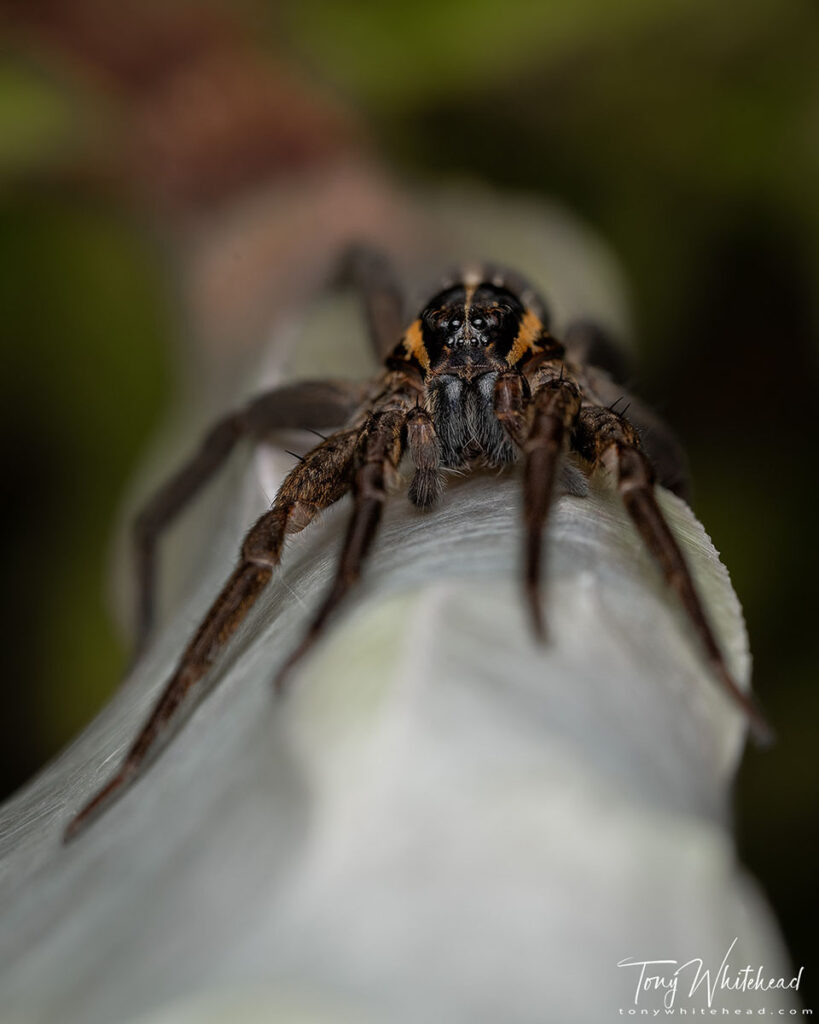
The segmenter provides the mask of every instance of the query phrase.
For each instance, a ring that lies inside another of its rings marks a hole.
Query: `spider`
[[[308,381],[273,389],[220,421],[206,437],[200,450],[156,495],[137,520],[135,532],[140,600],[137,651],[143,648],[153,625],[155,549],[161,530],[226,460],[240,437],[262,438],[273,429],[339,427],[307,453],[285,478],[270,508],[245,535],[238,564],[190,640],[161,696],[112,779],[71,819],[64,838],[71,839],[137,776],[186,694],[200,682],[271,578],[281,559],[286,535],[303,530],[321,512],[352,491],[353,507],[334,581],[301,640],[276,676],[279,691],[288,673],[320,637],[330,617],[359,578],[404,454],[408,453],[414,468],[407,497],[421,511],[433,507],[443,492],[446,471],[508,466],[523,455],[524,593],[536,637],[546,637],[540,590],[543,534],[561,458],[567,447],[609,473],[639,534],[681,602],[714,676],[747,716],[756,737],[763,740],[770,734],[762,713],[731,676],[679,546],[655,500],[655,479],[677,493],[686,493],[682,456],[667,428],[636,398],[618,412],[615,407],[626,395],[597,364],[612,355],[600,331],[581,323],[567,330],[565,345],[550,333],[547,306],[528,283],[514,272],[494,266],[470,266],[447,278],[408,327],[403,324],[403,299],[387,260],[369,249],[357,247],[347,255],[347,271],[361,291],[371,339],[384,364],[381,373],[371,382]]]

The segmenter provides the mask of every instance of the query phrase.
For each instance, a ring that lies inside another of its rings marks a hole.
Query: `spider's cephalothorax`
[[[495,413],[495,395],[500,374],[516,370],[534,356],[548,354],[551,359],[563,356],[563,346],[550,337],[544,308],[525,288],[518,294],[511,290],[503,273],[477,270],[468,272],[434,296],[406,332],[389,363],[397,367],[407,362],[421,373],[425,387],[425,403],[436,433],[441,467],[458,468],[475,463],[494,466],[516,460],[519,450]],[[429,496],[413,488],[409,494],[414,502],[425,505]]]
[[[355,250],[348,266],[361,288],[373,342],[386,368],[370,383],[316,381],[286,386],[262,395],[216,425],[195,457],[158,493],[136,522],[136,544],[140,589],[139,645],[143,645],[152,625],[155,545],[162,528],[225,460],[240,436],[264,437],[277,428],[338,428],[306,454],[285,478],[269,511],[252,527],[243,542],[238,564],[188,645],[155,708],[113,778],[72,820],[65,836],[72,837],[132,780],[169,726],[182,699],[202,679],[279,565],[286,535],[304,529],[317,514],[351,491],[354,505],[334,583],[301,642],[281,668],[276,682],[307,652],[358,577],[380,521],[389,481],[395,478],[406,453],[414,466],[408,494],[421,508],[432,508],[442,493],[447,469],[466,471],[483,465],[497,466],[523,456],[524,587],[535,633],[545,636],[539,591],[542,539],[560,459],[571,448],[590,466],[608,470],[634,525],[687,612],[712,671],[749,719],[757,736],[764,737],[768,727],[751,698],[738,688],[726,665],[679,546],[655,498],[655,479],[679,492],[683,463],[668,429],[635,398],[628,402],[629,418],[614,409],[625,392],[586,360],[586,352],[600,348],[600,334],[586,324],[567,329],[565,346],[550,336],[545,305],[527,284],[511,272],[474,267],[447,281],[405,329],[401,296],[385,260],[367,250]]]

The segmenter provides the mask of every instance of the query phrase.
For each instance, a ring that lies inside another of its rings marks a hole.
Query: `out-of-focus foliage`
[[[69,140],[73,111],[71,105],[54,86],[21,66],[10,62],[0,66],[0,165],[6,171],[24,172],[57,154]]]
[[[345,3],[334,0],[309,0],[285,5],[285,17],[295,42],[334,80],[343,83],[362,100],[385,110],[405,109],[427,103],[436,103],[443,97],[466,99],[484,94],[488,88],[511,82],[523,71],[547,67],[591,45],[623,44],[655,25],[664,25],[685,11],[706,10],[706,5],[677,0],[659,6],[648,0],[624,0],[616,5],[593,0],[579,0],[573,3],[534,4],[526,0],[510,0],[503,4],[457,0],[441,3],[434,0],[390,5],[371,0]]]
[[[631,288],[637,328],[638,386],[678,429],[692,456],[697,510],[729,565],[750,625],[756,684],[782,737],[774,752],[749,759],[740,796],[740,826],[748,858],[763,877],[783,918],[797,958],[806,959],[804,900],[810,886],[812,779],[806,759],[815,744],[817,651],[813,482],[819,259],[819,12],[805,0],[733,0],[729,3],[574,0],[540,4],[517,0],[418,0],[391,4],[369,0],[289,0],[275,9],[252,0],[232,8],[211,2],[206,10],[229,13],[265,61],[292,61],[313,76],[330,104],[356,107],[378,151],[406,176],[467,178],[559,197],[589,221],[621,257]],[[47,13],[13,34],[12,55],[0,64],[0,244],[3,341],[2,395],[4,478],[12,490],[3,510],[3,565],[11,574],[9,628],[17,661],[6,675],[4,750],[14,752],[3,781],[10,787],[80,724],[117,680],[122,662],[101,597],[104,563],[117,500],[167,396],[166,378],[178,332],[169,312],[160,250],[149,242],[157,217],[124,215],[123,163],[108,157],[124,141],[133,93],[116,92],[109,76],[66,56],[48,18],[60,4],[30,4]],[[200,17],[188,3],[169,3],[151,10],[154,21]]]
[[[159,268],[134,225],[111,210],[66,194],[48,193],[0,200],[0,307],[3,312],[2,372],[0,376],[0,443],[7,496],[2,509],[2,559],[11,584],[6,588],[3,758],[6,777],[31,771],[90,717],[122,674],[123,651],[114,634],[105,592],[112,525],[123,489],[168,394],[168,337],[163,325],[165,302]]]

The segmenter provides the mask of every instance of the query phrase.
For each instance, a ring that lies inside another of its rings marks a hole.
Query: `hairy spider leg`
[[[584,395],[600,405],[616,408],[621,417],[636,427],[643,452],[648,456],[655,473],[657,482],[690,504],[691,498],[691,485],[688,461],[684,449],[675,434],[664,420],[629,390],[597,366],[584,363],[577,379],[581,381]]]
[[[356,451],[363,434],[361,427],[336,433],[310,452],[286,477],[270,510],[261,517],[246,535],[237,567],[215,600],[199,628],[182,655],[157,704],[113,777],[71,820],[64,835],[65,841],[71,840],[138,775],[147,757],[168,729],[174,714],[185,696],[203,677],[245,617],[272,576],[274,568],[279,564],[286,534],[300,531],[310,523],[317,513],[339,500],[352,486]]]
[[[543,366],[538,373],[537,383],[533,389],[533,417],[531,427],[523,446],[525,457],[523,477],[525,541],[524,556],[524,587],[535,634],[540,640],[545,640],[546,632],[540,585],[544,527],[550,510],[557,473],[564,449],[564,439],[577,418],[580,408],[580,392],[576,385],[563,375],[562,363],[559,375],[556,367]]]
[[[154,625],[156,581],[156,547],[162,532],[183,508],[223,465],[239,440],[245,437],[262,439],[274,429],[333,427],[345,423],[363,399],[364,386],[350,382],[323,381],[308,381],[273,389],[254,398],[242,409],[223,418],[208,433],[197,452],[159,489],[136,519],[134,530],[134,547],[137,589],[137,626],[134,661],[143,651]]]
[[[290,670],[314,645],[322,632],[330,616],[360,577],[362,566],[369,552],[380,522],[391,476],[395,476],[405,448],[404,429],[407,419],[409,408],[391,408],[373,414],[360,463],[355,471],[352,487],[354,506],[345,537],[333,584],[300,643],[282,665],[274,680],[275,689],[281,693]]]
[[[71,820],[64,833],[64,841],[69,842],[139,774],[142,764],[164,732],[167,725],[185,695],[204,674],[211,662],[213,652],[222,646],[233,633],[272,575],[272,569],[244,562],[230,577],[194,638],[190,643],[156,706],[127,753],[118,771]]]
[[[755,739],[763,745],[773,740],[773,732],[753,698],[741,690],[728,669],[707,617],[683,554],[656,500],[654,471],[646,455],[641,451],[638,437],[633,427],[618,414],[600,406],[584,405],[580,412],[575,433],[575,442],[579,451],[597,465],[604,466],[612,473],[627,511],[647,548],[661,569],[668,585],[676,592],[699,638],[708,662],[724,689],[747,716]]]
[[[427,510],[437,502],[443,492],[444,484],[440,462],[440,447],[437,439],[432,417],[426,409],[417,404],[408,414],[406,426],[407,434],[407,445],[414,467],[414,471],[408,493],[409,500],[420,509]]]

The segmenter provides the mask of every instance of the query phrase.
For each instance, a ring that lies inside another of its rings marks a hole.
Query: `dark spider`
[[[684,490],[683,458],[665,426],[630,395],[629,419],[614,408],[625,395],[606,374],[586,360],[609,351],[599,333],[587,325],[574,325],[563,344],[550,335],[546,306],[526,282],[509,271],[488,267],[471,267],[444,283],[409,327],[403,330],[401,295],[385,260],[367,249],[353,251],[347,265],[362,292],[372,340],[386,368],[369,384],[324,381],[293,384],[263,394],[216,425],[192,460],[160,490],[136,522],[136,542],[140,596],[138,650],[143,648],[153,622],[155,546],[161,530],[225,460],[240,437],[262,438],[275,428],[314,428],[346,424],[310,451],[285,478],[271,507],[246,534],[238,564],[186,648],[161,697],[115,775],[71,821],[65,835],[68,840],[135,777],[187,692],[201,680],[274,574],[287,534],[302,530],[321,512],[352,490],[353,508],[334,582],[301,641],[277,675],[276,687],[318,639],[329,617],[358,578],[381,518],[388,488],[406,451],[415,467],[407,495],[421,510],[431,507],[442,494],[445,470],[504,466],[524,454],[525,593],[536,635],[545,636],[539,589],[543,531],[563,450],[568,446],[592,464],[609,470],[638,532],[684,606],[714,675],[748,717],[758,739],[768,736],[767,724],[751,698],[740,690],[728,670],[681,551],[655,499],[655,478],[678,494]]]

